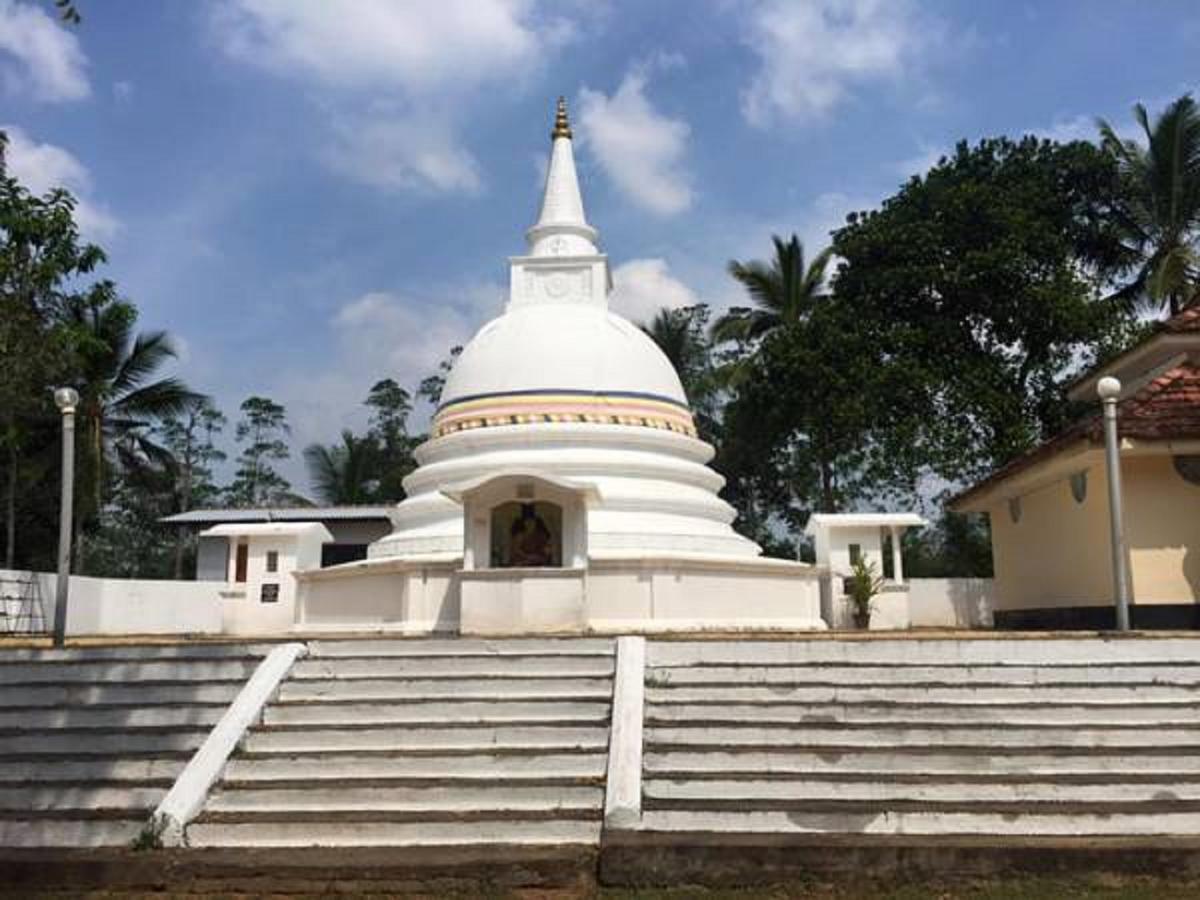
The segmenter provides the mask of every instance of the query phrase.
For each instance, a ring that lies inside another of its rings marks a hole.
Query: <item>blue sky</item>
[[[168,328],[180,346],[178,372],[234,418],[241,398],[266,393],[288,406],[296,449],[363,422],[362,400],[373,381],[390,376],[411,387],[505,302],[506,257],[520,252],[538,200],[555,96],[565,94],[571,106],[585,203],[614,266],[617,310],[641,320],[659,306],[705,301],[719,308],[739,300],[723,269],[728,258],[764,256],[771,232],[797,232],[815,248],[850,210],[871,207],[961,138],[1032,132],[1059,138],[1093,137],[1096,115],[1128,129],[1134,101],[1156,108],[1196,85],[1200,8],[1189,2],[906,2],[902,0],[683,0],[657,3],[508,0],[164,0],[158,3],[78,1],[85,21],[74,29],[57,25],[49,0],[0,0],[0,126],[11,132],[10,168],[36,189],[63,182],[81,196],[80,226],[111,253],[106,272],[141,309],[143,328]],[[294,459],[287,472],[303,487],[302,467]]]

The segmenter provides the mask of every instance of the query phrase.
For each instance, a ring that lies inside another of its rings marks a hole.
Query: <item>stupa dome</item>
[[[665,401],[686,411],[688,401],[675,370],[660,348],[637,326],[617,314],[597,306],[578,304],[533,304],[516,307],[485,325],[464,348],[448,376],[442,395],[442,410],[452,410],[458,403],[489,397],[539,396],[546,397],[582,395],[605,401]]]
[[[758,546],[729,527],[735,510],[717,495],[725,480],[707,466],[714,449],[699,439],[686,395],[672,363],[648,335],[607,306],[612,284],[608,259],[599,248],[597,230],[587,221],[577,177],[565,105],[559,101],[543,200],[536,223],[526,231],[527,253],[510,258],[510,295],[503,314],[487,323],[463,349],[447,376],[427,441],[414,452],[420,466],[405,479],[406,496],[393,513],[394,532],[371,546],[371,558],[423,558],[431,554],[471,555],[467,569],[476,564],[476,550],[469,552],[463,535],[478,523],[466,520],[464,510],[488,491],[500,491],[507,503],[539,497],[539,490],[559,498],[564,532],[574,534],[576,564],[606,553],[712,554],[742,559],[760,554]],[[478,559],[504,554],[497,548],[478,548]]]

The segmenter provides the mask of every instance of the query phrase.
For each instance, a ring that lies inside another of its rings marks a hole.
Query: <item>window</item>
[[[860,544],[854,543],[848,544],[849,557],[851,565],[857,564],[862,558],[862,549]]]
[[[274,550],[270,550],[266,552],[265,571],[268,573],[276,573],[278,570],[278,551]]]
[[[274,583],[265,583],[261,586],[260,603],[277,603],[279,598],[279,585]]]
[[[520,502],[510,501],[495,507],[491,514],[491,566],[495,568],[530,567],[557,567],[562,565],[562,509],[556,505],[546,502]]]
[[[235,572],[234,581],[237,583],[245,583],[247,578],[248,554],[248,545],[244,543],[239,543],[236,550],[235,565]]]

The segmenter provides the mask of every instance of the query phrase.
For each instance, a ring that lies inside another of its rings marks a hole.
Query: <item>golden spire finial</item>
[[[552,139],[556,139],[560,137],[564,137],[568,139],[572,139],[572,133],[569,122],[565,98],[561,95],[557,101],[555,124],[552,133]]]

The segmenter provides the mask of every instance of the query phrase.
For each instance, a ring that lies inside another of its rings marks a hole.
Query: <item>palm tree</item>
[[[741,262],[733,259],[728,265],[729,274],[743,285],[756,305],[752,307],[735,307],[713,324],[713,339],[719,342],[734,341],[752,342],[760,340],[779,327],[797,322],[805,318],[819,302],[828,296],[825,287],[826,270],[832,255],[831,247],[821,251],[806,267],[803,245],[794,233],[786,243],[780,236],[772,236],[775,254],[770,264],[760,261]]]
[[[321,502],[331,505],[359,504],[374,501],[378,484],[377,467],[379,457],[377,444],[369,437],[358,437],[348,430],[343,430],[340,443],[328,446],[313,444],[306,448],[303,453],[310,479]]]
[[[1173,316],[1195,299],[1200,288],[1200,258],[1197,253],[1196,236],[1200,221],[1200,112],[1190,94],[1173,101],[1152,125],[1144,105],[1134,105],[1134,116],[1146,137],[1146,146],[1133,139],[1122,139],[1106,121],[1098,120],[1102,148],[1114,158],[1130,193],[1123,213],[1130,240],[1142,254],[1142,262],[1133,281],[1115,294],[1116,299],[1147,302],[1155,308],[1166,307]]]
[[[181,413],[188,405],[205,399],[174,377],[153,379],[160,368],[177,354],[169,337],[163,330],[134,334],[136,312],[131,305],[112,298],[112,284],[100,283],[85,298],[71,304],[70,315],[79,344],[79,427],[82,434],[83,478],[90,508],[85,511],[94,517],[103,507],[107,470],[115,462],[127,466],[137,465],[139,458],[163,467],[173,463],[169,451],[154,442],[149,426],[156,420]]]
[[[690,404],[700,435],[711,442],[715,434],[715,426],[718,380],[709,342],[706,335],[709,310],[706,304],[682,308],[661,308],[650,323],[643,323],[639,326],[657,345],[675,368]]]

